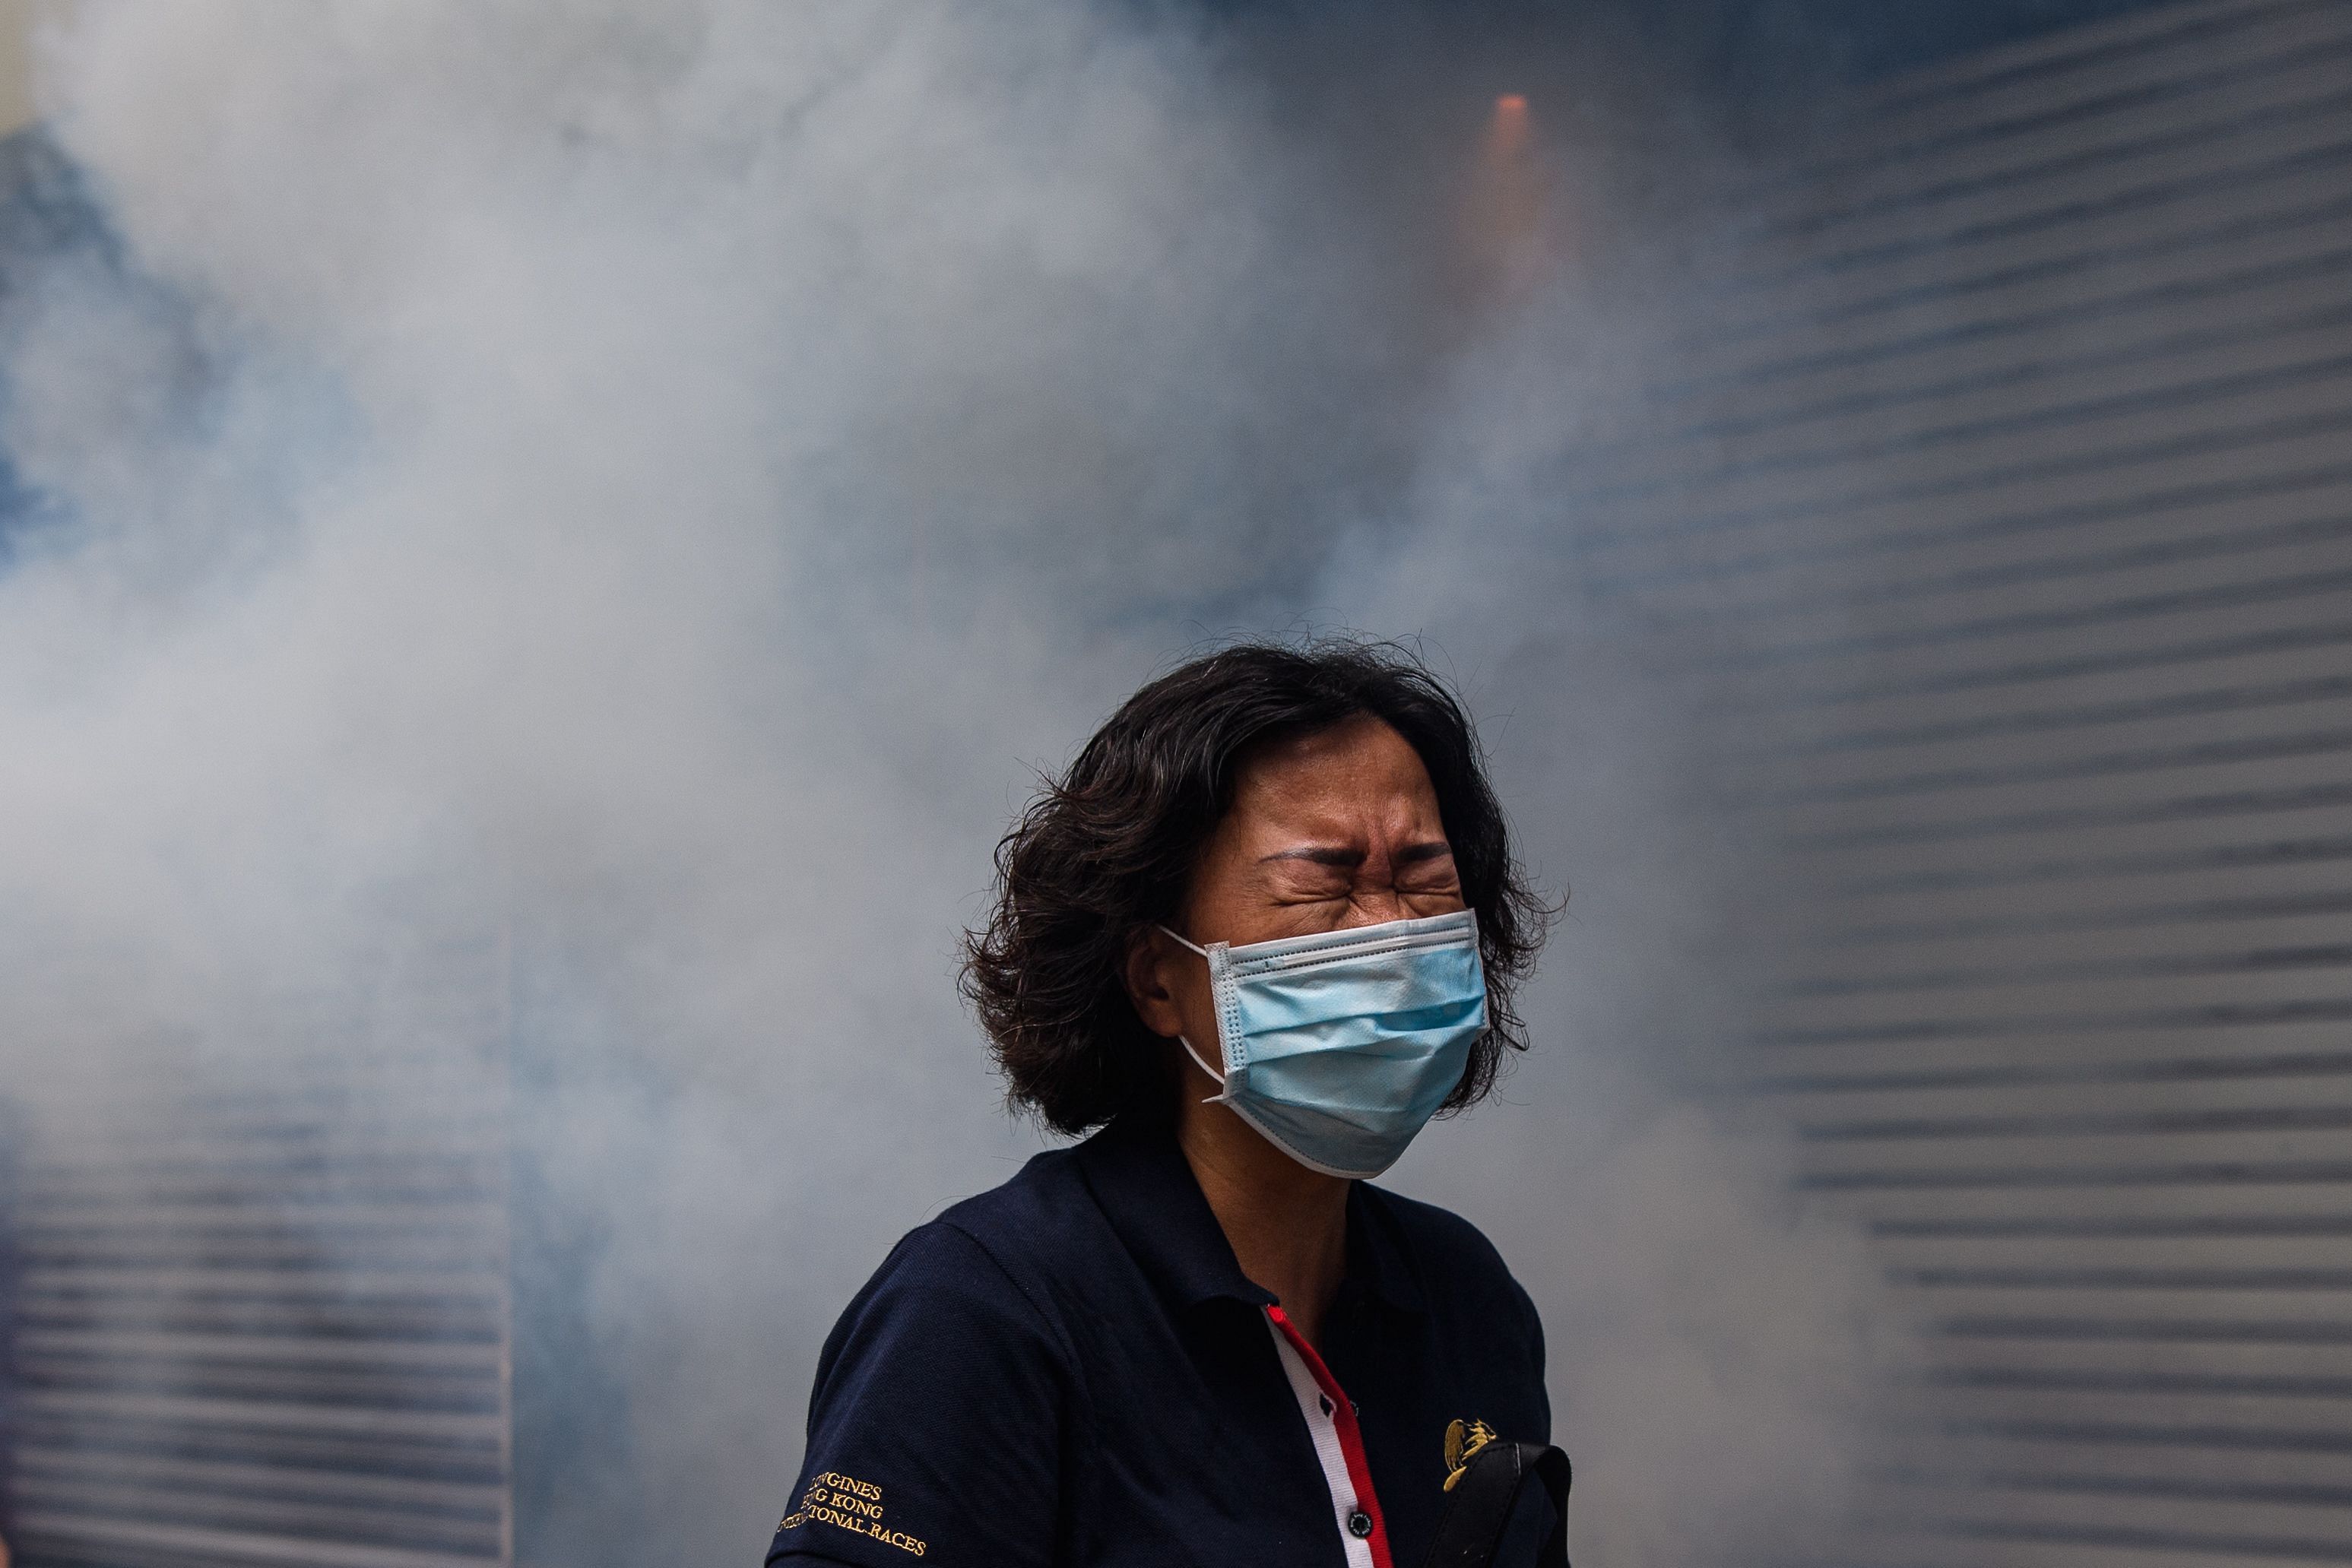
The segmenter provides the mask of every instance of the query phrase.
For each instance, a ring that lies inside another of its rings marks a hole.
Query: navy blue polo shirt
[[[1039,1155],[1003,1186],[960,1204],[903,1239],[845,1312],[824,1346],[811,1403],[804,1463],[766,1561],[982,1568],[1248,1563],[1259,1568],[1415,1568],[1425,1553],[1444,1500],[1448,1424],[1480,1422],[1507,1439],[1549,1441],[1541,1325],[1530,1300],[1479,1231],[1451,1213],[1357,1182],[1349,1199],[1346,1275],[1314,1348],[1286,1329],[1276,1300],[1244,1277],[1168,1126],[1122,1120],[1076,1147]]]

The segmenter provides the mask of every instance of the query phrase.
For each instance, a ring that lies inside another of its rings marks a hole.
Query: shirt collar
[[[1273,1303],[1276,1298],[1245,1278],[1168,1124],[1126,1115],[1089,1138],[1078,1150],[1079,1166],[1097,1202],[1125,1246],[1154,1284],[1178,1304],[1188,1308],[1212,1299],[1231,1298],[1256,1307]]]
[[[1116,1120],[1079,1146],[1078,1163],[1090,1189],[1124,1245],[1158,1288],[1185,1309],[1214,1299],[1232,1299],[1260,1308],[1276,1301],[1273,1295],[1245,1278],[1168,1124],[1128,1115]],[[1383,1196],[1359,1181],[1349,1190],[1348,1261],[1341,1293],[1362,1290],[1400,1311],[1424,1312],[1426,1305]]]
[[[1347,1276],[1342,1289],[1358,1284],[1389,1306],[1412,1313],[1426,1313],[1427,1306],[1416,1270],[1402,1238],[1402,1229],[1392,1213],[1388,1195],[1362,1181],[1354,1182],[1349,1194]]]

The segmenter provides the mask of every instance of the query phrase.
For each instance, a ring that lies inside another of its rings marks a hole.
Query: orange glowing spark
[[[1509,93],[1499,96],[1496,100],[1486,139],[1486,155],[1489,162],[1516,156],[1528,141],[1529,130],[1528,99],[1522,94]]]
[[[1522,93],[1498,94],[1480,141],[1465,195],[1463,238],[1485,294],[1506,298],[1518,294],[1542,274],[1548,258],[1545,227],[1545,171],[1534,150],[1528,100]]]

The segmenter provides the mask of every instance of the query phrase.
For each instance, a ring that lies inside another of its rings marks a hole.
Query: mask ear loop
[[[1180,1033],[1177,1037],[1191,1060],[1220,1085],[1220,1093],[1202,1098],[1202,1104],[1222,1103],[1224,1097],[1223,1091],[1224,1078],[1206,1062],[1193,1047],[1186,1037]]]
[[[1220,1085],[1220,1093],[1202,1099],[1202,1103],[1215,1103],[1223,1101],[1224,1074],[1211,1067],[1192,1045],[1189,1039],[1180,1031],[1177,1037],[1187,1054],[1200,1069]],[[1162,925],[1157,928],[1182,946],[1207,959],[1209,955],[1207,950],[1196,945]]]

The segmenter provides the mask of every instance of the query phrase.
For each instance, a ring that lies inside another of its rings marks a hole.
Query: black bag
[[[1423,1568],[1488,1568],[1500,1546],[1528,1475],[1532,1474],[1546,1489],[1554,1511],[1554,1524],[1538,1555],[1539,1568],[1568,1568],[1566,1551],[1567,1503],[1572,1472],[1566,1454],[1556,1447],[1493,1440],[1467,1457],[1449,1490],[1449,1500]]]

